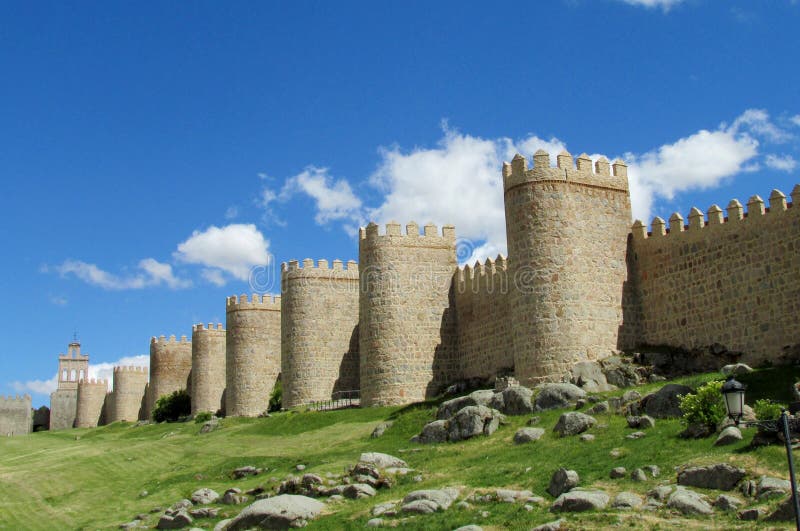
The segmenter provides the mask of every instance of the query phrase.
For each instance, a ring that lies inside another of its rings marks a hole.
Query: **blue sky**
[[[709,206],[781,189],[787,195],[800,179],[800,73],[798,69],[800,2],[785,0],[766,2],[694,0],[568,0],[487,3],[465,2],[192,2],[5,3],[0,9],[0,168],[2,217],[1,318],[6,346],[0,354],[0,394],[33,393],[34,405],[47,404],[58,359],[75,331],[101,377],[116,363],[147,354],[150,335],[190,334],[193,322],[224,321],[224,296],[249,291],[250,268],[295,259],[357,259],[356,227],[370,220],[452,223],[467,243],[462,259],[472,260],[505,251],[500,164],[518,150],[529,157],[537,148],[624,157],[629,164],[635,215],[647,219]]]

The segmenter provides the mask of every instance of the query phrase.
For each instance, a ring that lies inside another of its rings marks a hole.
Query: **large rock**
[[[488,406],[495,394],[493,390],[477,390],[465,396],[459,397],[443,402],[439,407],[437,411],[436,418],[440,420],[451,418],[457,412],[467,406],[477,406],[479,405]]]
[[[184,508],[161,516],[157,525],[156,529],[181,529],[192,524],[193,519]]]
[[[722,431],[717,438],[714,444],[716,446],[721,446],[726,445],[733,444],[742,440],[743,438],[741,431],[737,427],[733,426],[729,426],[722,430]]]
[[[679,472],[677,477],[677,481],[679,485],[689,486],[727,491],[733,490],[736,486],[745,476],[745,470],[725,463],[707,466],[695,467],[687,468]]]
[[[191,500],[194,504],[203,505],[214,503],[220,498],[220,495],[215,491],[209,488],[202,488],[195,491],[191,496]]]
[[[713,505],[720,510],[725,511],[736,511],[744,502],[740,499],[729,495],[721,494],[715,501]]]
[[[435,420],[425,425],[420,434],[411,439],[424,444],[446,442],[448,438],[448,420]]]
[[[414,491],[405,496],[402,502],[401,512],[427,514],[442,510],[448,509],[457,498],[459,493],[458,489],[450,488]]]
[[[594,417],[578,412],[569,412],[561,415],[553,430],[561,436],[569,436],[579,434],[587,430],[597,422]]]
[[[720,370],[721,373],[726,376],[732,375],[736,376],[737,375],[753,372],[752,368],[746,364],[742,363],[737,363],[735,364],[730,364],[723,366]]]
[[[600,392],[613,390],[615,386],[609,385],[605,375],[599,362],[595,361],[582,361],[574,365],[571,371],[571,383],[575,384],[587,392]]]
[[[368,484],[360,483],[354,483],[356,484],[351,484],[346,487],[343,492],[344,496],[351,499],[357,499],[375,496],[377,493],[375,489]]]
[[[579,482],[579,476],[577,472],[573,470],[568,470],[562,467],[557,470],[552,476],[547,490],[553,497],[557,497],[573,488],[577,486]]]
[[[495,393],[489,405],[493,408],[507,415],[521,415],[530,413],[534,411],[532,400],[533,393],[530,389],[520,386],[512,386],[498,393]]]
[[[561,494],[555,501],[551,507],[551,511],[556,512],[578,512],[592,510],[604,509],[608,505],[610,497],[605,492],[596,490],[582,490],[578,491],[572,491]]]
[[[454,442],[469,439],[478,435],[491,435],[499,426],[500,421],[502,417],[498,411],[484,406],[467,406],[456,413],[448,422],[447,433],[449,441]]]
[[[640,403],[640,409],[649,416],[656,418],[677,418],[682,416],[679,396],[689,394],[693,392],[691,388],[684,385],[676,384],[667,384],[656,392],[648,395],[643,398]]]
[[[535,401],[535,407],[536,411],[541,411],[567,407],[572,405],[578,400],[586,397],[586,391],[570,383],[548,383],[537,387],[538,391]]]
[[[782,501],[770,515],[765,519],[768,521],[791,521],[795,519],[795,509],[792,497],[790,496]]]
[[[635,509],[642,505],[643,501],[639,495],[629,492],[620,492],[615,497],[612,503],[612,507],[624,509]]]
[[[756,496],[761,501],[775,497],[781,497],[790,491],[791,487],[790,481],[766,476],[762,476],[759,480],[756,489]]]
[[[255,529],[285,529],[304,526],[308,520],[316,518],[325,507],[324,503],[305,496],[285,494],[257,501],[247,507],[227,525],[226,531],[231,531]]]
[[[544,435],[545,430],[541,428],[535,428],[525,427],[519,429],[515,434],[513,438],[514,443],[518,444],[522,444],[531,442],[539,439]]]
[[[373,452],[365,452],[367,453],[362,453],[359,459],[359,463],[369,464],[374,466],[379,469],[392,468],[407,468],[408,464],[403,460],[385,453]]]
[[[611,356],[600,361],[604,373],[609,384],[619,387],[630,387],[642,383],[642,379],[635,367],[618,356]]]
[[[670,496],[667,503],[668,507],[676,509],[685,515],[701,514],[704,515],[712,514],[712,507],[705,501],[701,495],[688,489],[678,487]]]

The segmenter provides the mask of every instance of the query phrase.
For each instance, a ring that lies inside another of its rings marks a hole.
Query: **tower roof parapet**
[[[281,298],[279,294],[274,296],[267,294],[261,295],[253,293],[248,299],[248,294],[243,294],[238,297],[235,295],[226,298],[226,312],[246,310],[280,311],[281,305]]]
[[[432,223],[425,224],[420,235],[418,223],[412,221],[407,224],[403,233],[401,224],[391,220],[385,227],[385,232],[381,235],[379,227],[376,223],[371,222],[365,227],[359,228],[359,236],[361,245],[384,245],[406,247],[452,247],[455,243],[455,227],[451,225],[445,225],[441,227],[441,233],[436,225]]]
[[[504,190],[508,190],[522,184],[540,181],[552,181],[569,182],[623,191],[628,191],[627,165],[623,161],[618,159],[611,165],[605,157],[600,156],[594,164],[587,154],[583,153],[574,161],[572,155],[565,150],[556,156],[556,167],[550,167],[550,155],[545,151],[540,149],[533,156],[533,167],[529,169],[527,159],[518,153],[510,163],[504,163],[503,168]]]
[[[292,260],[282,263],[281,268],[281,274],[284,279],[299,278],[331,278],[358,279],[358,262],[349,259],[346,263],[338,259],[333,260],[331,264],[326,259],[320,259],[316,263],[311,259],[306,258],[301,264],[298,260]]]
[[[221,332],[223,333],[226,331],[222,323],[217,323],[215,326],[214,323],[208,323],[207,328],[204,323],[198,323],[193,326],[193,333]]]
[[[148,366],[141,366],[126,365],[122,366],[113,366],[113,373],[119,373],[123,372],[128,373],[141,373],[148,374],[149,370]]]

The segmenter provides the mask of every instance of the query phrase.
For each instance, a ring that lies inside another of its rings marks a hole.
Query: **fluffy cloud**
[[[14,381],[10,383],[11,388],[16,392],[21,393],[27,393],[48,395],[57,389],[57,374],[47,380],[33,380],[22,382],[18,381]]]
[[[109,390],[111,390],[113,378],[113,368],[116,366],[127,366],[129,365],[149,367],[149,355],[138,355],[123,357],[113,362],[105,362],[89,365],[88,378],[103,379],[108,380],[109,386]],[[50,379],[44,380],[31,380],[23,382],[15,381],[10,383],[11,388],[15,390],[15,392],[48,395],[57,389],[58,385],[58,375],[54,374]]]
[[[147,258],[140,261],[137,266],[140,272],[130,275],[122,276],[111,273],[100,268],[95,264],[69,259],[54,268],[62,277],[71,275],[89,284],[110,290],[140,289],[153,286],[165,285],[173,289],[185,288],[191,286],[190,281],[176,277],[173,272],[171,265],[159,262],[152,258]]]
[[[765,163],[767,167],[781,171],[792,172],[797,166],[797,161],[790,155],[782,155],[768,154],[765,158]]]
[[[673,7],[682,3],[686,0],[620,0],[627,4],[635,6],[639,6],[647,8],[661,8],[665,12],[669,11]]]
[[[269,243],[254,224],[231,224],[223,227],[212,226],[203,231],[194,231],[188,239],[179,244],[174,256],[176,260],[187,263],[203,265],[207,268],[203,274],[206,279],[213,282],[223,279],[222,272],[227,273],[240,280],[248,280],[252,267],[259,265],[267,265],[272,261],[268,251]]]
[[[800,114],[792,116],[790,119],[789,119],[792,124],[796,126],[800,127]]]
[[[362,222],[361,214],[362,202],[353,192],[348,182],[343,179],[334,179],[329,173],[327,168],[308,166],[304,171],[288,179],[285,183],[280,195],[281,200],[286,200],[300,191],[315,200],[317,212],[314,219],[320,225],[337,220],[349,220],[358,224]],[[269,197],[274,200],[274,195]]]

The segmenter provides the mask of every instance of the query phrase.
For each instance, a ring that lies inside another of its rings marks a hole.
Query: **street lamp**
[[[782,431],[784,436],[790,475],[791,490],[797,531],[800,531],[800,506],[798,506],[798,497],[795,478],[789,423],[789,419],[785,408],[782,408],[780,418],[776,421],[746,421],[741,423],[745,426],[754,426],[768,432],[777,433]],[[736,426],[740,425],[744,410],[744,398],[746,386],[736,380],[733,376],[729,376],[721,389],[728,415],[734,422]]]

